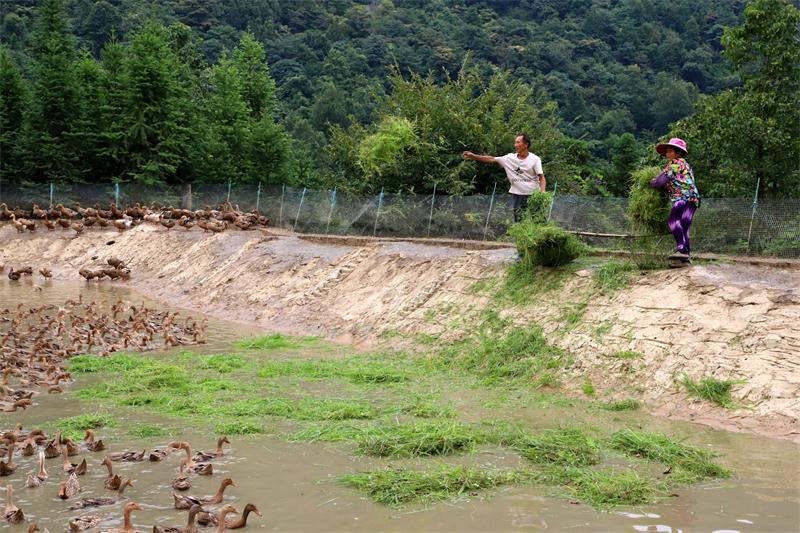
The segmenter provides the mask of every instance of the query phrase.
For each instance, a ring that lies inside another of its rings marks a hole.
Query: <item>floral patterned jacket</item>
[[[687,162],[682,158],[676,158],[667,163],[660,174],[650,182],[650,186],[656,188],[666,188],[671,200],[674,203],[681,200],[693,203],[698,207],[700,204],[700,196],[697,187],[693,171]]]

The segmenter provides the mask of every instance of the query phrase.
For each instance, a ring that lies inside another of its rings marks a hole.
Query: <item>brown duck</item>
[[[207,504],[217,504],[222,501],[225,489],[229,486],[235,486],[235,484],[231,478],[226,478],[221,481],[217,494],[202,497],[184,496],[173,493],[174,503],[176,509],[190,509],[192,505],[196,504],[200,505]]]
[[[84,440],[84,444],[88,451],[97,452],[102,451],[106,448],[102,440],[95,440],[95,436],[93,431],[91,429],[87,429],[85,433]]]
[[[234,521],[226,523],[226,529],[238,529],[246,527],[247,523],[248,515],[252,513],[259,517],[262,517],[262,513],[255,504],[248,503],[244,508],[240,517]],[[201,511],[197,517],[197,523],[202,526],[209,527],[219,526],[219,516],[216,512],[210,511]]]
[[[13,444],[8,447],[7,457],[7,461],[0,461],[0,476],[8,476],[14,473],[18,466],[13,462],[13,455],[15,448]]]
[[[26,482],[26,487],[31,488],[36,488],[40,486],[48,479],[48,475],[46,471],[44,466],[45,458],[44,452],[39,451],[39,469],[37,473],[32,473],[28,474]]]
[[[153,533],[194,533],[198,530],[195,524],[196,515],[202,510],[201,506],[195,504],[189,509],[187,525],[184,527],[162,527],[154,525],[153,528]]]
[[[136,452],[128,451],[112,453],[107,456],[110,461],[117,462],[121,461],[132,462],[138,462],[143,460],[146,452],[146,450],[142,450],[142,452]]]
[[[122,528],[117,528],[108,530],[104,533],[139,533],[134,528],[132,524],[131,515],[134,510],[143,510],[143,508],[134,502],[130,502],[125,505],[123,511],[124,522]]]
[[[75,473],[71,473],[66,481],[59,482],[58,497],[61,499],[67,499],[73,496],[78,493],[81,489],[80,484]]]
[[[12,499],[12,494],[13,488],[11,484],[6,485],[6,504],[3,517],[6,521],[12,524],[18,524],[24,521],[24,515],[23,511],[14,505]]]
[[[87,464],[85,458],[78,464],[71,463],[68,458],[68,451],[66,447],[62,447],[63,453],[63,469],[66,474],[82,475],[86,474],[87,468]]]
[[[77,501],[68,508],[70,510],[74,510],[91,507],[95,507],[115,504],[123,498],[124,489],[128,486],[133,486],[133,482],[129,479],[127,479],[120,484],[116,497],[99,497],[85,498]]]
[[[227,437],[223,435],[217,439],[217,446],[215,452],[210,452],[198,451],[192,456],[192,460],[196,462],[207,462],[224,455],[223,446],[224,442],[225,443],[231,444]]]
[[[104,482],[104,488],[111,490],[118,490],[121,484],[121,479],[119,475],[113,473],[112,467],[112,463],[108,457],[105,457],[101,463],[107,467],[108,471],[108,475]]]
[[[191,483],[189,479],[188,474],[185,470],[188,463],[188,459],[182,456],[180,463],[178,476],[173,480],[172,485],[174,489],[179,491],[183,491],[187,490],[191,488]]]

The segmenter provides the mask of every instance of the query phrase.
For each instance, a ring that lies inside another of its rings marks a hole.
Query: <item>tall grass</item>
[[[711,377],[706,377],[697,382],[687,376],[683,376],[680,382],[687,390],[690,395],[712,402],[721,407],[726,408],[733,408],[737,405],[731,395],[731,390],[733,385],[743,383],[743,381],[727,380],[721,380]]]

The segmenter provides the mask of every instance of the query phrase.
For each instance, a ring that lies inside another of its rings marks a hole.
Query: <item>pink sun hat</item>
[[[656,150],[659,154],[664,155],[668,147],[676,148],[682,151],[685,155],[689,155],[688,154],[686,143],[683,139],[677,138],[672,138],[666,143],[657,145]]]

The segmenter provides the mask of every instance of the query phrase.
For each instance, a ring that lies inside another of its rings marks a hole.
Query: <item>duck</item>
[[[8,447],[7,457],[7,461],[0,461],[0,476],[8,476],[14,473],[18,466],[13,462],[13,455],[15,447],[12,445]]]
[[[21,272],[17,271],[14,271],[13,267],[10,267],[9,271],[7,274],[8,278],[13,281],[18,281],[21,277]]]
[[[163,219],[163,218],[159,220],[159,223],[164,227],[165,227],[167,231],[174,227],[176,225],[176,221],[169,219]]]
[[[80,447],[70,438],[62,438],[62,444],[67,450],[68,455],[71,456],[77,455],[81,453]]]
[[[123,497],[125,488],[129,486],[133,486],[133,483],[131,479],[127,479],[120,484],[116,497],[99,497],[85,498],[77,501],[68,508],[70,510],[75,510],[89,507],[93,507],[111,505],[120,501]]]
[[[187,525],[184,527],[162,527],[154,525],[153,528],[153,533],[195,533],[197,529],[195,522],[197,514],[202,511],[202,506],[195,504],[189,509]]]
[[[69,528],[71,532],[75,533],[96,527],[102,520],[101,516],[93,515],[85,515],[69,520]]]
[[[187,490],[191,488],[191,483],[189,479],[188,475],[185,471],[186,467],[188,464],[188,459],[184,457],[180,460],[179,470],[179,474],[172,482],[172,486],[175,490],[182,491]]]
[[[192,457],[191,448],[188,442],[183,442],[174,442],[169,445],[172,447],[182,449],[186,452],[186,456],[188,460],[187,470],[198,475],[212,475],[213,471],[213,464],[201,464],[195,463]]]
[[[174,448],[168,447],[161,449],[155,449],[150,452],[148,457],[150,462],[159,462],[164,460],[168,456],[170,451]]]
[[[45,445],[44,453],[46,458],[53,458],[57,457],[61,455],[59,448],[60,440],[60,432],[57,432],[55,437],[51,440]]]
[[[227,437],[223,435],[217,439],[217,447],[214,452],[210,452],[198,451],[192,456],[192,460],[196,462],[206,462],[214,459],[215,458],[220,457],[224,455],[223,446],[224,442],[225,443],[231,444]]]
[[[86,459],[83,459],[81,463],[77,464],[71,463],[68,458],[68,451],[66,447],[62,447],[63,453],[63,469],[66,474],[84,475],[87,470],[87,466]]]
[[[262,517],[262,513],[254,503],[247,503],[244,508],[239,518],[235,521],[226,523],[226,529],[238,529],[246,527],[249,514],[252,513],[259,517]],[[219,515],[212,511],[203,511],[197,515],[197,523],[202,526],[209,527],[219,526]]]
[[[102,451],[106,448],[102,440],[95,440],[95,436],[93,430],[87,429],[84,436],[84,444],[88,451],[97,452]]]
[[[101,463],[107,467],[108,471],[108,475],[104,483],[104,488],[111,490],[118,490],[122,481],[119,475],[113,473],[112,468],[112,464],[111,460],[106,456]]]
[[[49,279],[52,278],[52,271],[45,267],[41,267],[43,268],[40,268],[39,272],[45,279]]]
[[[229,486],[236,486],[231,478],[224,478],[221,482],[216,494],[208,496],[200,497],[187,496],[179,495],[173,492],[174,505],[176,509],[190,509],[192,505],[196,504],[200,505],[205,504],[217,504],[222,501],[225,489]]]
[[[238,514],[238,512],[231,504],[227,504],[221,508],[219,512],[219,522],[217,528],[217,533],[224,533],[227,526],[225,518],[227,514]]]
[[[130,229],[132,226],[132,222],[133,222],[131,218],[125,217],[127,218],[123,218],[117,219],[112,221],[112,224],[120,233],[127,229]]]
[[[131,515],[134,510],[142,511],[143,509],[141,506],[134,502],[128,502],[123,509],[123,517],[124,519],[122,528],[116,528],[105,531],[105,533],[138,533],[138,530],[135,530],[132,524]]]
[[[69,474],[68,480],[59,482],[58,495],[60,499],[68,499],[76,494],[81,491],[80,484],[75,473]]]
[[[11,484],[7,484],[6,489],[6,504],[3,517],[6,521],[12,524],[17,524],[22,523],[24,519],[24,515],[23,511],[14,505],[12,500],[13,488]]]
[[[120,461],[133,462],[137,462],[142,461],[145,455],[146,450],[142,450],[142,452],[136,452],[128,451],[112,453],[106,457],[111,461],[116,462]]]
[[[45,457],[44,452],[40,451],[39,454],[39,469],[37,473],[29,473],[27,477],[26,483],[26,487],[31,488],[35,488],[39,487],[48,479],[48,475],[45,469]]]
[[[32,438],[27,438],[20,446],[19,444],[20,451],[23,456],[30,456],[35,454],[38,448],[36,441]]]

